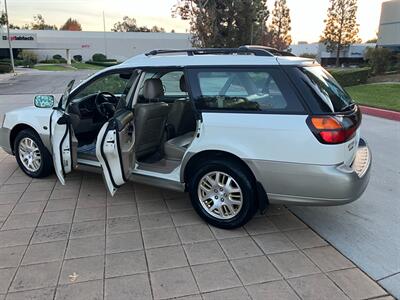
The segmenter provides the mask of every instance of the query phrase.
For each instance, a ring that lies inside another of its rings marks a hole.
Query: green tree
[[[325,29],[321,38],[321,39],[326,45],[328,52],[336,52],[336,66],[340,66],[340,52],[351,44],[359,42],[361,41],[358,37],[359,27],[357,23],[356,15],[357,11],[357,0],[330,0],[330,5],[328,9],[327,18],[325,21]]]
[[[267,37],[267,41],[268,41],[267,45],[281,50],[285,50],[291,45],[292,39],[290,33],[291,29],[291,25],[290,10],[287,5],[286,0],[276,0],[274,6],[272,13],[272,21],[268,29]]]
[[[45,22],[44,17],[40,14],[38,14],[33,16],[34,20],[30,25],[25,25],[24,27],[25,29],[38,30],[57,30],[57,26],[48,24]]]
[[[162,27],[154,26],[149,30],[152,32],[165,32],[165,29]]]
[[[173,17],[179,17],[190,22],[190,30],[192,34],[192,42],[194,46],[209,47],[235,47],[246,44],[252,44],[261,43],[262,37],[266,22],[269,16],[269,12],[266,4],[266,0],[179,0],[177,4],[172,8]]]
[[[7,24],[7,18],[5,12],[1,12],[0,15],[0,26],[3,26]]]
[[[364,56],[365,60],[367,60],[369,65],[370,65],[374,74],[382,74],[388,70],[391,61],[391,57],[392,55],[391,51],[385,48],[376,48],[368,47],[366,51]]]
[[[138,26],[135,18],[131,18],[127,16],[124,16],[122,22],[118,22],[114,24],[113,28],[111,30],[114,32],[165,32],[165,29],[162,27],[154,26],[150,28],[146,26]]]
[[[138,27],[135,18],[131,18],[127,16],[124,16],[122,22],[118,22],[114,24],[114,26],[111,30],[115,32],[133,32],[138,31]]]
[[[7,16],[5,12],[0,12],[0,27],[3,26],[7,25]],[[10,29],[20,29],[20,27],[16,25],[10,23],[9,25],[8,25]]]
[[[37,55],[33,52],[25,49],[21,51],[18,56],[19,56],[19,58],[23,60],[23,63],[25,66],[32,67],[37,63],[38,59]]]
[[[60,30],[71,31],[82,31],[82,28],[80,23],[75,19],[69,18],[66,22],[60,29]]]
[[[379,38],[374,38],[367,40],[366,43],[377,43],[378,39]]]

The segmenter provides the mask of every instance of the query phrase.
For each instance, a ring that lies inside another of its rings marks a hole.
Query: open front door
[[[55,172],[60,182],[65,186],[65,175],[71,172],[75,168],[77,159],[76,160],[77,150],[77,141],[74,134],[72,127],[69,121],[69,116],[61,110],[57,109],[51,114],[50,121],[50,135],[53,157],[53,161]]]
[[[127,182],[134,164],[134,146],[135,142],[134,123],[134,116],[132,111],[124,109],[117,111],[114,117],[104,124],[98,135],[96,145],[96,155],[102,167],[104,177],[108,189],[111,195],[114,195],[118,188],[126,182]]]

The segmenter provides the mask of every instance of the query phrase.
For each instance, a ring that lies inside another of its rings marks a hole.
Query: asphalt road
[[[59,94],[63,92],[67,84],[74,78],[77,83],[86,78],[94,72],[91,70],[63,71],[40,71],[28,69],[19,69],[16,76],[1,75],[0,80],[0,95],[29,94],[42,94],[46,93],[55,94]]]
[[[370,145],[373,155],[373,166],[370,183],[364,195],[357,201],[347,205],[338,207],[313,208],[309,207],[291,207],[291,210],[295,213],[317,232],[373,278],[379,281],[391,294],[400,299],[400,157],[400,122],[386,120],[365,115],[362,126],[362,134]],[[55,94],[60,94],[71,79],[81,80],[87,77],[92,71],[60,72],[48,72],[38,71],[19,75],[10,79],[0,79],[0,113],[22,106],[31,105],[34,94],[44,93]]]

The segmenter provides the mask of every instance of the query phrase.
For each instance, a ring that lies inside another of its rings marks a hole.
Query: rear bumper
[[[253,160],[246,161],[254,173],[257,179],[263,186],[267,193],[270,203],[290,204],[301,205],[318,205],[325,206],[345,204],[356,200],[364,193],[369,181],[372,158],[370,149],[364,140],[360,139],[355,159],[350,167],[344,164],[327,166],[321,165],[301,164],[277,162]]]

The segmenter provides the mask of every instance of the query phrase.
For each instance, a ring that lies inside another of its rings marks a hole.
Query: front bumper
[[[1,148],[6,152],[9,154],[12,154],[12,150],[10,144],[10,128],[0,127],[0,148]]]
[[[364,193],[369,181],[372,158],[370,149],[364,140],[360,139],[359,144],[354,161],[350,167],[344,164],[333,166],[288,163],[278,162],[246,160],[249,166],[255,174],[256,178],[263,186],[267,194],[270,203],[305,205],[318,205],[325,206],[345,204],[356,200]]]

